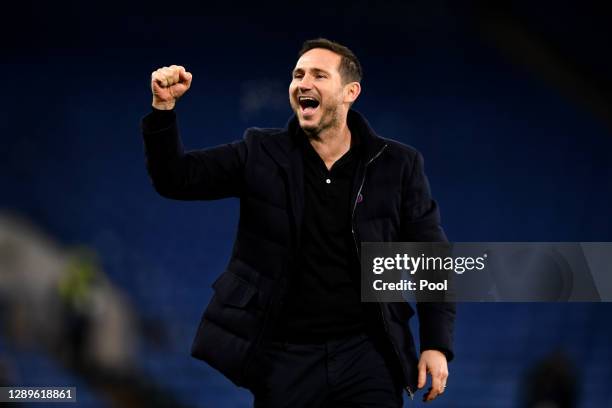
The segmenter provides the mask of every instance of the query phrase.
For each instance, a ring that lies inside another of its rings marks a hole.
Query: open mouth
[[[304,115],[312,115],[316,111],[320,104],[320,102],[316,99],[312,97],[308,96],[301,96],[299,97],[298,98],[298,102],[300,106],[301,110]]]

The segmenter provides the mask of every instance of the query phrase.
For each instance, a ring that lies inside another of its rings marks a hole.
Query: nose
[[[308,90],[312,88],[312,81],[310,77],[310,76],[307,75],[300,79],[297,86],[300,91],[303,91]]]

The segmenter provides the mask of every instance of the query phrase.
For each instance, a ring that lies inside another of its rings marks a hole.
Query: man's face
[[[295,113],[303,130],[309,134],[318,134],[325,129],[338,126],[342,117],[343,109],[348,109],[348,102],[344,108],[344,89],[341,76],[338,70],[341,60],[341,56],[327,49],[315,48],[305,53],[299,58],[293,71],[292,78],[289,88],[289,97],[291,106]]]

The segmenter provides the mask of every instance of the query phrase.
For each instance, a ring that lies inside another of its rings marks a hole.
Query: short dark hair
[[[353,52],[347,47],[336,42],[323,38],[318,38],[305,41],[303,44],[301,49],[298,54],[298,58],[308,51],[317,48],[327,49],[341,56],[341,61],[338,69],[344,83],[353,82],[360,82],[363,74],[361,64]]]

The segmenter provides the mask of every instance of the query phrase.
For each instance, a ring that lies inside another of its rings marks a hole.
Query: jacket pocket
[[[260,320],[263,312],[258,306],[257,301],[260,295],[257,287],[230,270],[227,270],[221,274],[213,284],[214,294],[203,316],[223,328],[246,339],[251,339],[255,334],[260,324]]]
[[[256,295],[257,291],[251,284],[234,273],[230,271],[225,271],[215,281],[212,286],[215,291],[215,294],[217,298],[221,303],[239,308],[245,308]]]

